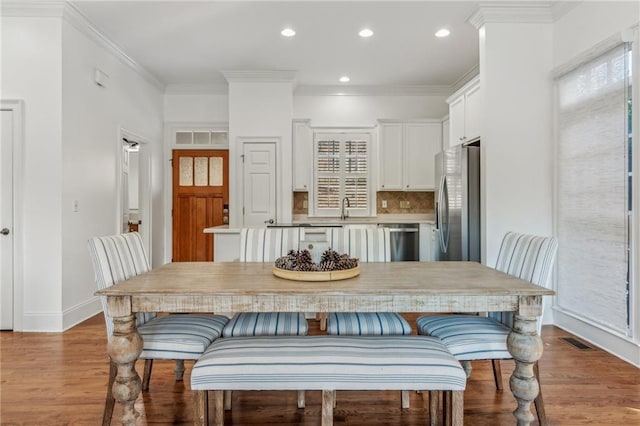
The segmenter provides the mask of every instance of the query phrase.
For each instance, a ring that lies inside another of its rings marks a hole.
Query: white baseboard
[[[63,313],[63,331],[65,331],[80,323],[102,311],[102,306],[99,297],[95,296],[90,299],[67,309]]]
[[[15,330],[26,332],[62,332],[72,327],[102,311],[102,307],[98,297],[93,297],[88,300],[69,308],[62,312],[56,311],[25,312],[23,316],[23,325],[22,330]]]
[[[39,312],[24,312],[23,316],[22,327],[19,331],[26,332],[59,332],[63,331],[62,324],[62,313],[58,311],[41,311]]]
[[[640,343],[632,341],[631,338],[617,334],[604,328],[591,323],[585,318],[581,318],[577,315],[556,306],[553,308],[554,314],[554,325],[567,331],[593,344],[617,357],[640,368]]]

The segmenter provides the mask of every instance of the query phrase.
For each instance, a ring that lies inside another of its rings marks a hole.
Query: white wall
[[[551,63],[551,24],[533,24],[487,23],[480,31],[480,72],[483,101],[482,140],[482,156],[483,208],[484,262],[488,265],[495,264],[501,240],[506,232],[513,231],[542,235],[552,235],[552,180],[551,83],[550,77]]]
[[[591,2],[587,1],[579,4],[567,14],[556,21],[553,25],[553,67],[559,66],[606,39],[620,32],[637,24],[640,19],[640,1],[603,1]]]
[[[87,248],[88,237],[118,232],[117,163],[119,159],[119,127],[137,131],[150,141],[155,185],[152,192],[155,253],[161,254],[163,236],[162,147],[162,93],[114,56],[74,28],[62,15],[62,9],[60,16],[42,17],[2,17],[2,95],[3,99],[21,99],[25,101],[22,191],[23,205],[17,207],[22,215],[23,235],[15,237],[23,239],[24,252],[17,254],[24,259],[23,282],[16,284],[23,287],[23,316],[16,321],[14,329],[28,331],[61,331],[99,311],[100,307],[94,295],[95,283]],[[94,67],[99,67],[110,76],[108,88],[100,88],[93,81]],[[73,200],[78,200],[79,212],[72,212]]]
[[[2,17],[2,34],[2,74],[1,87],[3,99],[21,99],[25,102],[22,191],[23,206],[16,206],[22,214],[23,234],[14,236],[23,240],[24,253],[15,253],[24,258],[23,282],[16,284],[23,287],[23,294],[18,294],[18,299],[23,299],[23,304],[15,309],[23,312],[23,318],[16,318],[15,328],[26,330],[62,330],[62,218],[60,193],[62,189],[62,113],[61,20],[54,18],[16,18]]]
[[[62,30],[63,143],[62,228],[62,309],[65,315],[65,328],[86,318],[87,314],[95,313],[87,304],[94,299],[93,270],[88,256],[87,240],[92,236],[120,233],[120,184],[119,175],[121,156],[120,127],[141,136],[149,142],[140,146],[141,150],[151,155],[155,179],[152,183],[153,217],[154,228],[152,234],[153,252],[160,259],[164,237],[163,221],[162,154],[163,96],[160,90],[151,84],[109,52],[64,20]],[[98,68],[109,76],[106,87],[99,87],[94,80],[94,68]],[[79,212],[72,212],[73,199],[79,201]]]
[[[241,159],[242,149],[240,137],[276,137],[280,139],[276,163],[284,167],[277,167],[278,172],[276,193],[277,201],[277,221],[283,223],[290,222],[292,213],[292,197],[291,193],[292,183],[292,129],[291,125],[292,115],[292,82],[262,82],[230,81],[229,86],[229,130],[230,202],[231,211],[230,222],[230,227],[240,227],[243,222],[241,209],[233,207],[242,205],[242,164]]]
[[[164,118],[166,122],[207,122],[226,123],[229,119],[229,100],[227,94],[215,94],[203,93],[199,94],[187,93],[167,93],[164,97]]]
[[[293,99],[294,118],[303,119],[311,119],[311,126],[370,126],[375,125],[377,119],[406,119],[429,118],[441,118],[448,113],[448,106],[445,101],[448,95],[387,96],[341,96],[333,95],[329,96],[295,95]]]

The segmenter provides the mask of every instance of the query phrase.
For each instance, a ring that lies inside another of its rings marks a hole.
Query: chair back
[[[133,232],[122,234],[91,238],[88,242],[90,255],[93,265],[97,287],[101,290],[150,270],[148,257],[139,233]],[[113,334],[113,321],[107,314],[106,297],[102,296],[101,301],[105,315],[108,338]],[[137,315],[137,325],[143,324],[154,317],[156,313],[146,313]]]
[[[503,237],[496,265],[496,269],[537,285],[544,287],[548,287],[558,247],[558,241],[553,237],[545,237],[509,232]],[[511,327],[513,323],[513,312],[495,312],[488,315]],[[538,321],[538,333],[540,331],[542,321]]]
[[[389,228],[365,227],[352,227],[346,226],[342,228],[329,228],[327,235],[329,246],[338,253],[345,253],[352,257],[358,258],[360,262],[390,262],[391,255],[390,232]]]
[[[296,227],[289,228],[245,228],[241,229],[240,238],[240,262],[273,262],[279,257],[286,255],[289,250],[298,250],[300,243],[300,228]]]

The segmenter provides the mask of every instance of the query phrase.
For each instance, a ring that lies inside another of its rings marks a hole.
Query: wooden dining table
[[[138,414],[133,406],[141,390],[141,381],[133,365],[142,351],[142,340],[136,330],[135,317],[136,312],[167,312],[171,313],[208,312],[364,312],[470,313],[494,311],[514,311],[515,322],[507,341],[509,351],[515,360],[515,368],[510,379],[510,388],[517,402],[514,414],[518,425],[529,425],[534,419],[530,407],[540,388],[533,372],[534,363],[542,356],[542,342],[537,332],[537,319],[542,313],[542,298],[555,292],[474,262],[401,262],[360,264],[360,275],[349,279],[319,282],[287,280],[273,275],[271,263],[181,262],[167,264],[95,293],[107,298],[107,315],[114,319],[114,332],[108,347],[108,354],[117,367],[117,375],[113,388],[113,396],[123,407],[122,424],[135,425]]]

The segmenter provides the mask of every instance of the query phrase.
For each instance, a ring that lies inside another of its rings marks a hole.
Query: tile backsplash
[[[430,214],[434,213],[434,192],[407,192],[385,191],[381,191],[377,193],[377,210],[378,214]],[[308,214],[308,192],[293,192],[293,214]],[[383,209],[382,204],[383,199],[387,201],[387,207]],[[400,206],[409,206],[404,208]]]
[[[434,213],[434,192],[407,192],[385,191],[381,191],[377,193],[377,214],[430,214]],[[387,206],[386,208],[381,207],[383,200],[386,200]]]

